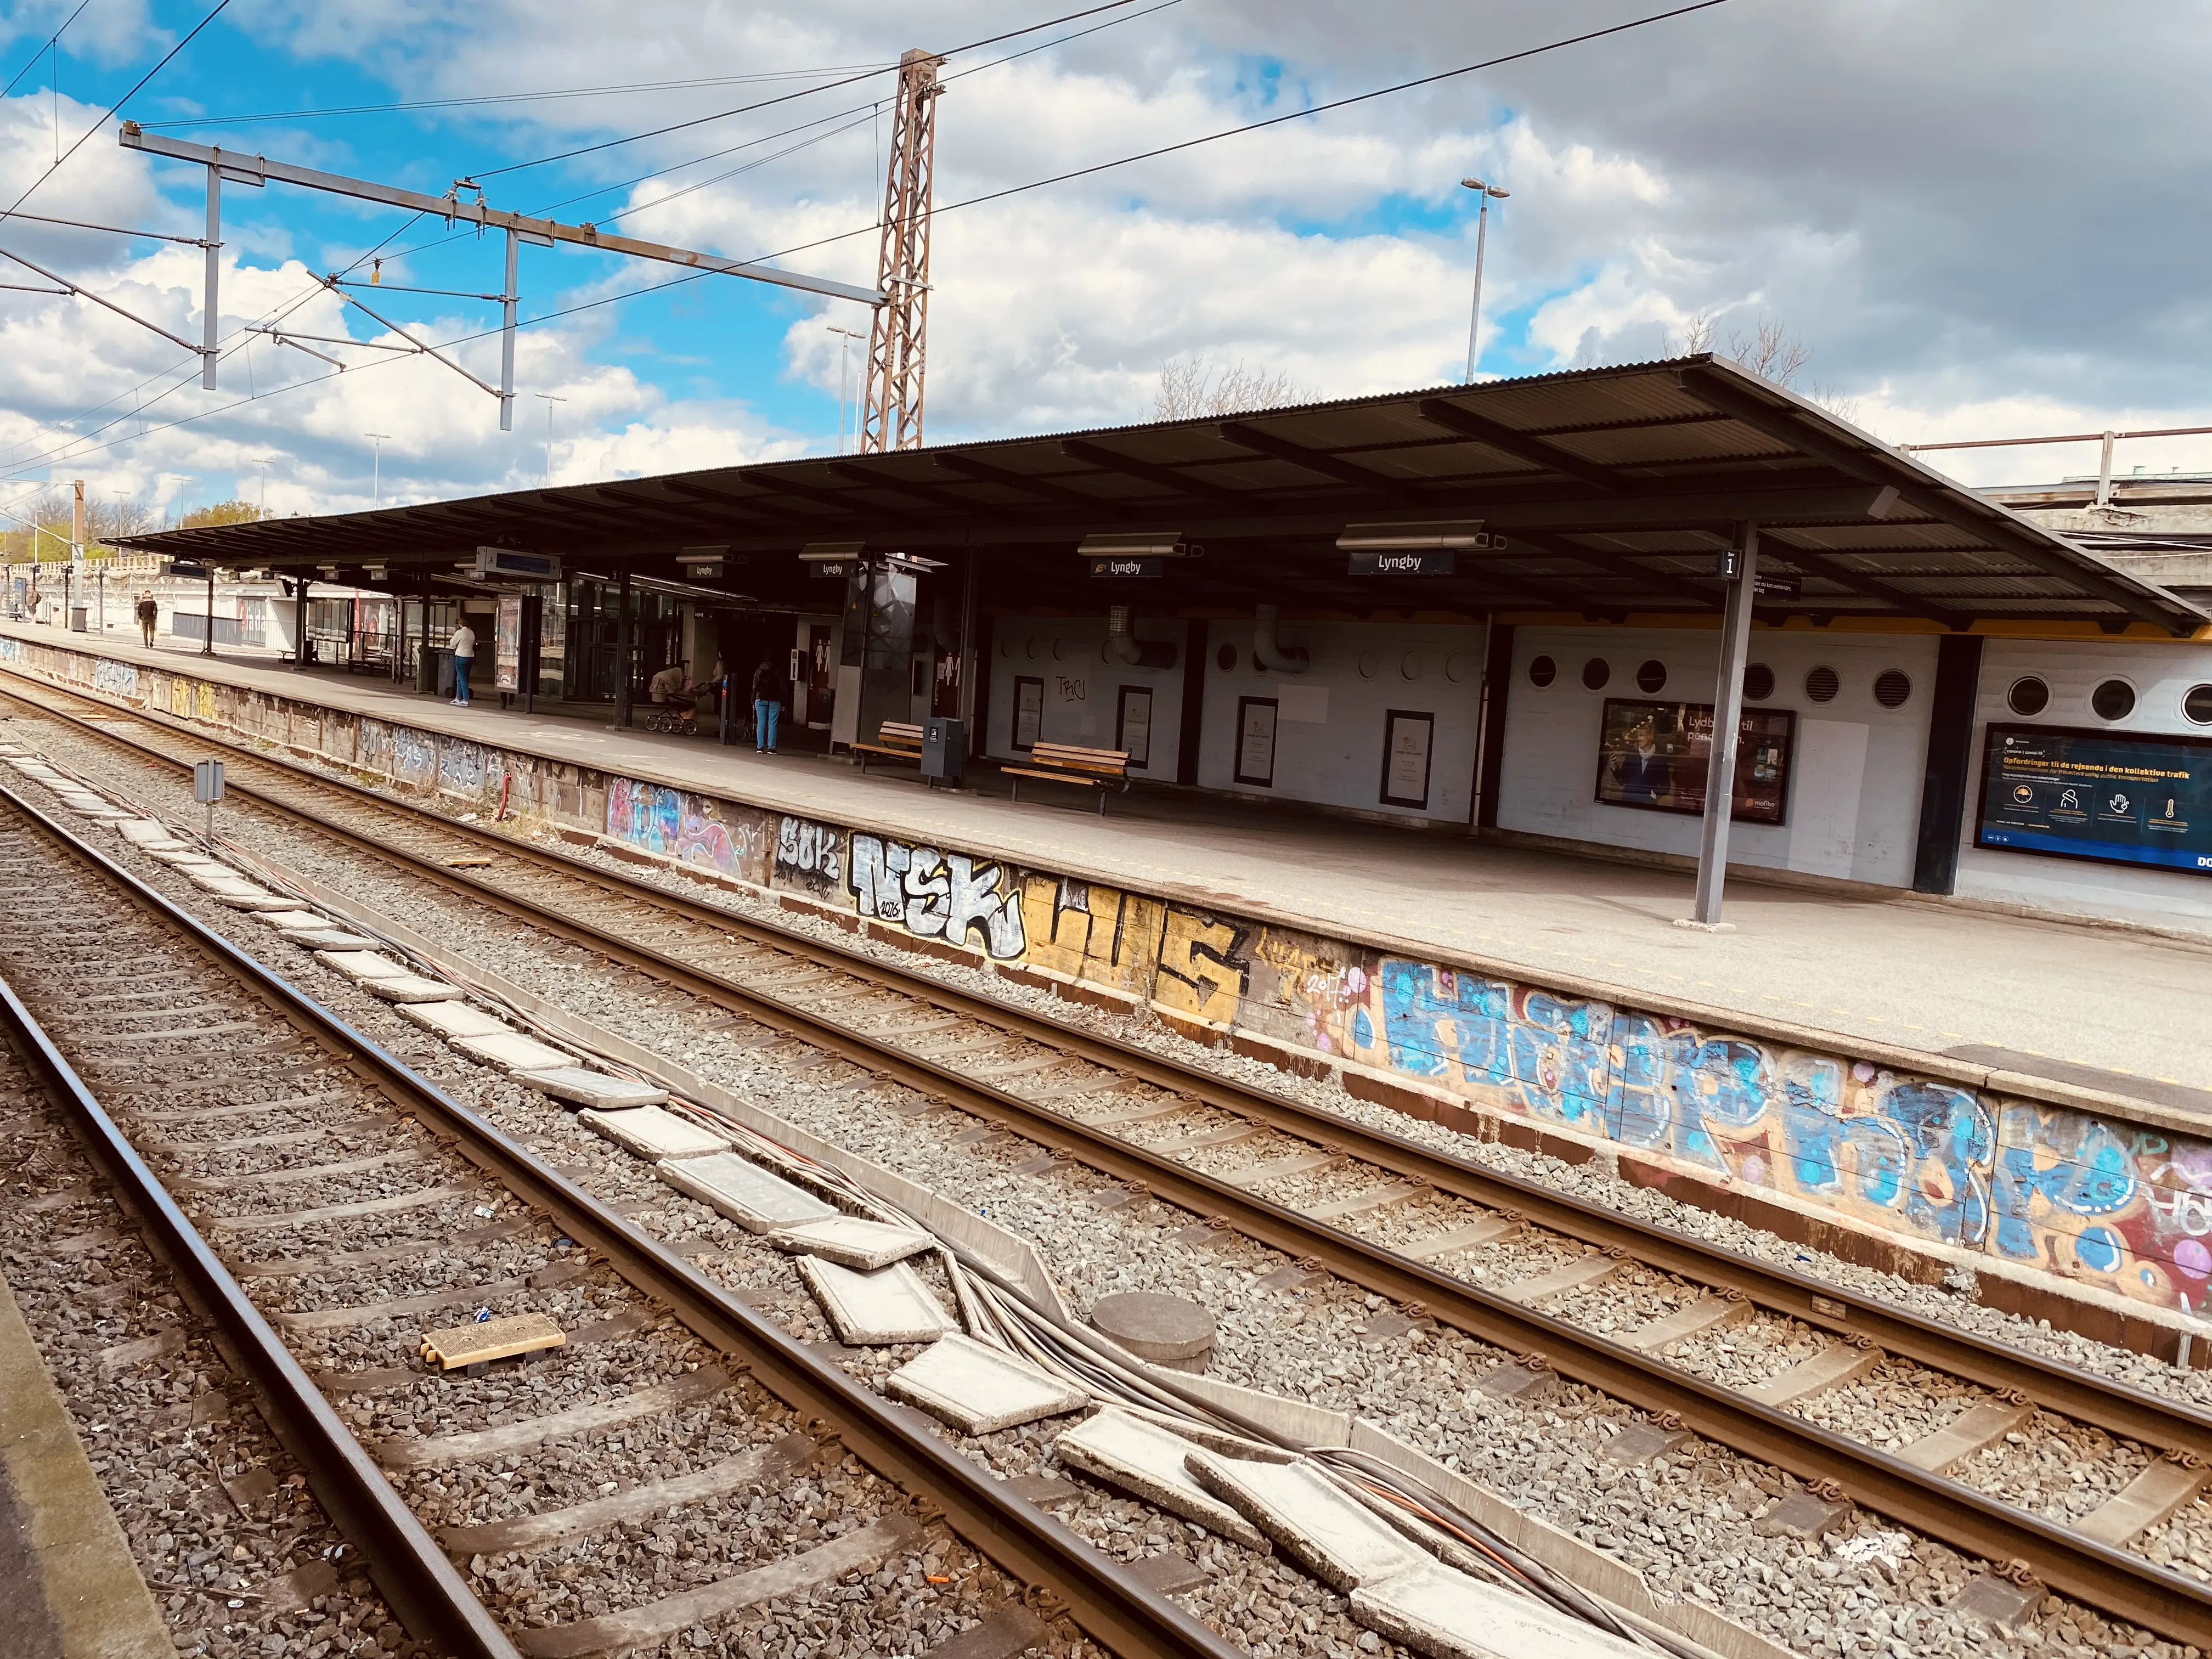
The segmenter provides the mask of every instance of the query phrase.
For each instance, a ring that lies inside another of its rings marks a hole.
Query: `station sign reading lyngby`
[[[1116,557],[1113,556],[1093,556],[1089,560],[1090,575],[1093,578],[1159,578],[1164,574],[1164,558],[1157,556]]]
[[[1347,574],[1353,575],[1409,575],[1449,576],[1455,574],[1455,554],[1449,548],[1387,551],[1356,550],[1349,552]]]

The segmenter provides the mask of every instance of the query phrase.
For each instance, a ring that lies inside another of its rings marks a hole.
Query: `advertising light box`
[[[1994,723],[1988,727],[1976,844],[1980,847],[2212,873],[2212,740],[2173,734],[2142,734]]]
[[[1603,804],[1690,815],[1702,815],[1707,793],[1714,713],[1711,704],[1607,699],[1603,707],[1595,799]],[[1745,708],[1741,712],[1730,816],[1733,821],[1780,825],[1785,822],[1789,775],[1794,744],[1795,712],[1783,709]]]

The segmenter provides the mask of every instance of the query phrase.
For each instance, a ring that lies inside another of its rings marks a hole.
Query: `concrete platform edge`
[[[173,1659],[175,1645],[90,1464],[90,1460],[9,1285],[0,1279],[0,1455],[30,1528],[29,1545],[43,1577],[44,1600],[59,1625],[64,1659]]]

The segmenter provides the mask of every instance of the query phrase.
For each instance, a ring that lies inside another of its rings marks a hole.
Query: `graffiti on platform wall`
[[[0,660],[14,661],[21,659],[21,642],[12,636],[0,636]]]
[[[725,875],[764,886],[768,884],[768,851],[772,818],[757,810],[684,791],[679,795],[679,829],[675,855],[685,862],[711,867]]]
[[[112,659],[100,659],[93,665],[92,684],[94,690],[113,696],[135,699],[138,692],[138,672],[136,665]]]
[[[448,737],[437,739],[437,766],[439,787],[447,792],[476,797],[483,793],[486,775],[485,756],[483,747],[476,743]]]
[[[390,774],[398,781],[427,786],[433,782],[436,775],[437,759],[434,740],[428,734],[410,727],[396,726],[389,727],[391,763]]]
[[[1150,996],[1165,909],[1158,901],[1097,884],[1036,872],[1024,872],[1020,878],[1020,902],[1025,939],[1024,965],[1142,1000]]]
[[[918,937],[939,939],[958,946],[977,941],[994,960],[1020,960],[1027,947],[1019,880],[1000,864],[857,831],[849,836],[850,864],[848,884],[860,916],[898,925]]]
[[[1250,948],[1256,930],[1236,920],[1171,907],[1167,909],[1158,957],[1152,998],[1162,1007],[1225,1027],[1239,1022],[1250,970]]]
[[[671,788],[618,777],[610,781],[607,795],[605,833],[611,839],[660,856],[675,856],[682,831],[679,793]]]
[[[844,832],[838,827],[785,814],[778,824],[771,881],[774,885],[840,902],[845,896]]]

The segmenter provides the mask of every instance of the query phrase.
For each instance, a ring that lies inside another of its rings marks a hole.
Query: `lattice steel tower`
[[[938,77],[944,60],[916,48],[905,52],[901,60],[898,99],[894,113],[879,254],[879,286],[888,297],[876,310],[872,331],[860,447],[863,453],[920,447],[922,438],[935,103],[942,90]]]

